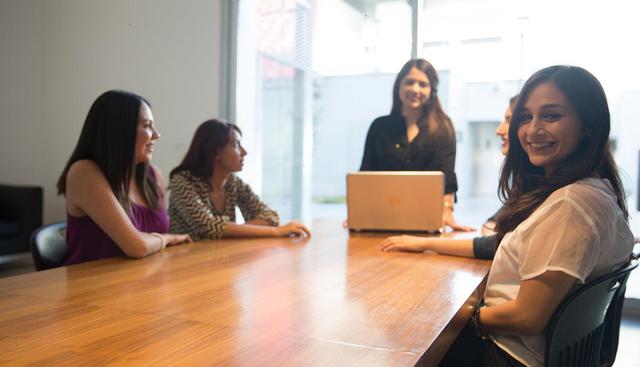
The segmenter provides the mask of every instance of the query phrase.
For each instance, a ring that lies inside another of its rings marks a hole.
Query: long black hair
[[[77,161],[85,159],[93,161],[99,166],[106,178],[115,196],[125,210],[129,213],[131,204],[129,197],[130,180],[133,176],[141,194],[147,205],[155,210],[161,206],[160,192],[155,175],[151,170],[149,163],[135,163],[135,154],[136,138],[141,107],[143,103],[150,107],[149,103],[145,98],[130,92],[118,90],[112,90],[104,93],[95,100],[88,113],[83,126],[76,146],[62,172],[57,183],[58,194],[66,195],[66,177],[71,166]]]
[[[195,133],[186,154],[181,163],[170,172],[170,177],[179,172],[183,171],[187,171],[195,176],[206,180],[213,175],[215,155],[229,142],[231,130],[234,130],[240,134],[240,129],[234,124],[214,119],[210,119],[200,124]]]
[[[509,132],[510,147],[501,172],[499,184],[499,193],[504,204],[496,216],[496,230],[500,239],[532,214],[553,191],[587,177],[596,175],[609,181],[617,198],[617,203],[624,215],[628,218],[625,196],[616,165],[611,153],[609,140],[610,124],[610,113],[605,93],[599,81],[590,73],[583,68],[572,66],[557,65],[542,69],[531,76],[526,82],[514,106]],[[520,125],[524,106],[533,90],[540,85],[547,82],[551,83],[564,94],[576,112],[583,125],[584,137],[573,152],[563,161],[550,177],[545,177],[543,167],[536,167],[530,161],[517,136],[517,132]]]
[[[431,63],[423,59],[411,59],[405,63],[395,79],[392,92],[392,104],[391,115],[401,115],[402,109],[402,102],[400,98],[400,89],[402,82],[413,67],[425,73],[429,81],[431,90],[430,96],[423,108],[423,115],[419,122],[428,128],[431,136],[443,136],[453,139],[455,134],[452,122],[448,115],[444,111],[438,96],[439,78],[437,72]]]

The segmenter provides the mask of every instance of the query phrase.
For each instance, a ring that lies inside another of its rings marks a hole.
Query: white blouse
[[[500,304],[516,299],[522,281],[534,278],[548,271],[561,271],[575,278],[580,284],[616,269],[628,260],[633,246],[633,236],[616,201],[616,197],[608,180],[596,178],[587,178],[553,192],[535,211],[512,232],[506,234],[498,247],[488,278],[484,299],[488,307]],[[523,364],[530,366],[542,366],[544,362],[544,351],[545,339],[543,334],[534,336],[521,336],[491,335],[492,339],[497,345]]]

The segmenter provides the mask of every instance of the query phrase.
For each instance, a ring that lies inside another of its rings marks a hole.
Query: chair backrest
[[[617,351],[619,327],[627,280],[630,272],[638,266],[638,261],[632,260],[620,269],[603,276],[592,281],[574,291],[558,306],[547,327],[546,336],[545,366],[549,367],[562,366],[612,366]]]
[[[42,187],[32,186],[24,186],[6,185],[0,184],[0,223],[4,223],[6,227],[13,229],[7,233],[3,233],[0,237],[0,255],[10,254],[22,252],[29,250],[29,240],[33,231],[42,225],[43,199],[43,191]]]
[[[65,236],[62,232],[66,230],[67,222],[63,221],[42,226],[34,231],[31,237],[31,250],[35,265],[38,271],[57,267],[61,266],[63,256],[66,250],[66,241]]]

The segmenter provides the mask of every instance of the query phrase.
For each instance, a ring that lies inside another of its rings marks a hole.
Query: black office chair
[[[29,251],[29,239],[33,231],[37,228],[42,225],[43,201],[43,188],[34,186],[21,186],[0,184],[0,255],[5,255]]]
[[[638,266],[637,260],[632,260],[622,268],[594,280],[579,288],[569,295],[558,307],[550,321],[546,333],[545,367],[565,366],[612,366],[617,352],[620,323],[626,288],[626,283],[630,272]]]
[[[54,268],[61,266],[63,256],[66,250],[66,237],[63,233],[67,227],[66,221],[62,221],[42,226],[33,232],[30,243],[32,254],[37,271]]]

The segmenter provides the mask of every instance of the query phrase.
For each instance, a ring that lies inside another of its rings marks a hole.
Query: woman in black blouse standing
[[[437,94],[438,76],[434,67],[425,59],[413,59],[406,62],[398,74],[393,87],[393,101],[391,113],[373,120],[368,132],[360,171],[442,171],[445,175],[445,186],[443,222],[453,229],[465,231],[473,229],[456,223],[453,214],[453,206],[457,189],[457,182],[455,171],[456,139],[451,120],[443,110]]]

